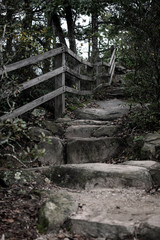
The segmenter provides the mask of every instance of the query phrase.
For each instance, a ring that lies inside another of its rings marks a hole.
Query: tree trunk
[[[61,44],[67,45],[65,39],[63,31],[61,27],[61,25],[59,17],[57,13],[53,13],[51,17],[51,25],[55,30],[56,36],[58,36],[60,43],[63,43]]]
[[[68,30],[68,35],[70,47],[71,50],[76,53],[77,52],[76,48],[75,33],[75,24],[73,20],[73,15],[72,10],[70,5],[69,5],[65,7],[66,18]]]
[[[97,61],[99,56],[98,43],[98,15],[95,11],[92,15],[92,62],[96,62]]]

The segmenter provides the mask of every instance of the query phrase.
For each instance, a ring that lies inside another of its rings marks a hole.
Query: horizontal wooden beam
[[[65,69],[64,67],[60,67],[60,68],[37,77],[29,81],[23,83],[17,87],[18,92],[20,92],[34,86],[39,84],[45,81],[62,73],[66,70]],[[5,92],[0,96],[0,99],[2,99],[7,97],[14,94],[13,93],[13,92],[9,90]]]
[[[83,95],[91,95],[92,93],[92,91],[80,91],[76,89],[66,86],[65,88],[65,92],[74,93],[74,94]]]
[[[97,66],[105,66],[109,68],[110,66],[110,64],[106,62],[98,62],[94,64]]]
[[[84,60],[80,57],[75,54],[74,52],[67,48],[66,47],[66,52],[71,56],[81,63],[90,67],[93,67],[93,64],[89,62]]]
[[[19,116],[25,113],[46,102],[60,95],[65,92],[65,88],[63,87],[60,88],[49,93],[23,106],[15,110],[11,113],[6,114],[0,117],[0,121],[4,121],[5,120],[14,118]]]
[[[91,77],[84,75],[80,74],[68,67],[65,67],[65,71],[74,76],[80,79],[80,80],[89,81],[94,81],[96,80],[92,77]]]
[[[62,53],[63,51],[64,53],[64,48],[62,47],[59,48],[50,50],[50,51],[40,54],[36,56],[33,56],[23,60],[16,62],[12,64],[7,65],[4,69],[0,69],[0,75],[1,75],[6,72],[6,73],[29,65],[34,64],[45,59],[55,56]]]

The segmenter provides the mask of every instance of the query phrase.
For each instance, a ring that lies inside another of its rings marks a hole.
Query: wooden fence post
[[[62,115],[65,111],[65,93],[61,94],[61,95],[56,97],[55,100],[55,117],[56,119],[62,116]],[[65,91],[65,72],[55,77],[55,90],[61,87],[64,87],[64,93]],[[65,60],[65,52],[63,52],[63,53],[57,56],[56,55],[55,62],[55,67],[57,68],[61,67],[61,66],[65,68],[66,63]]]

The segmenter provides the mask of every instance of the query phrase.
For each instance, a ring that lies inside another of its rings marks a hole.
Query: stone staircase
[[[66,164],[54,166],[45,171],[45,175],[58,187],[56,192],[70,196],[70,201],[69,205],[76,204],[76,210],[70,212],[66,222],[66,217],[61,221],[61,225],[65,221],[65,225],[71,232],[95,239],[118,240],[160,240],[160,192],[155,190],[160,186],[160,164],[153,161],[129,161],[122,164],[107,164],[106,162],[111,158],[118,155],[121,151],[121,139],[116,136],[117,130],[120,130],[120,126],[114,125],[112,121],[128,113],[129,109],[128,104],[124,101],[116,99],[112,99],[107,101],[97,101],[98,108],[86,108],[77,110],[75,113],[77,119],[73,120],[65,120],[66,127],[65,134],[65,144]],[[49,230],[54,232],[55,224],[51,224]],[[63,119],[58,119],[56,123],[61,123]]]

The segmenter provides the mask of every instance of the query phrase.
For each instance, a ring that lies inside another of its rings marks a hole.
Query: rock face
[[[59,193],[52,195],[48,201],[42,206],[39,212],[38,223],[38,227],[40,231],[44,233],[49,231],[56,232],[60,229],[60,227],[69,216],[74,213],[77,209],[77,205],[73,200],[71,196],[66,193]]]
[[[44,147],[45,151],[45,152],[43,156],[41,157],[39,157],[39,161],[43,164],[41,165],[59,165],[64,163],[64,148],[61,140],[60,139],[55,137],[51,137],[50,139],[50,143],[44,142],[39,143],[38,147],[43,149]]]
[[[108,159],[116,155],[119,151],[121,141],[119,138],[115,138],[103,137],[101,138],[79,138],[69,139],[67,145],[67,163],[85,163],[104,162]]]
[[[148,170],[142,167],[131,166],[117,165],[98,163],[92,164],[73,164],[63,165],[59,167],[53,167],[50,171],[46,172],[46,175],[51,178],[52,181],[57,184],[64,187],[75,188],[81,189],[98,187],[105,188],[113,188],[135,187],[148,190],[152,187],[152,180]]]
[[[142,148],[141,153],[143,159],[147,159],[151,157],[151,156],[155,157],[157,155],[160,159],[160,134],[158,133],[151,133],[147,134],[144,138],[144,144]]]

